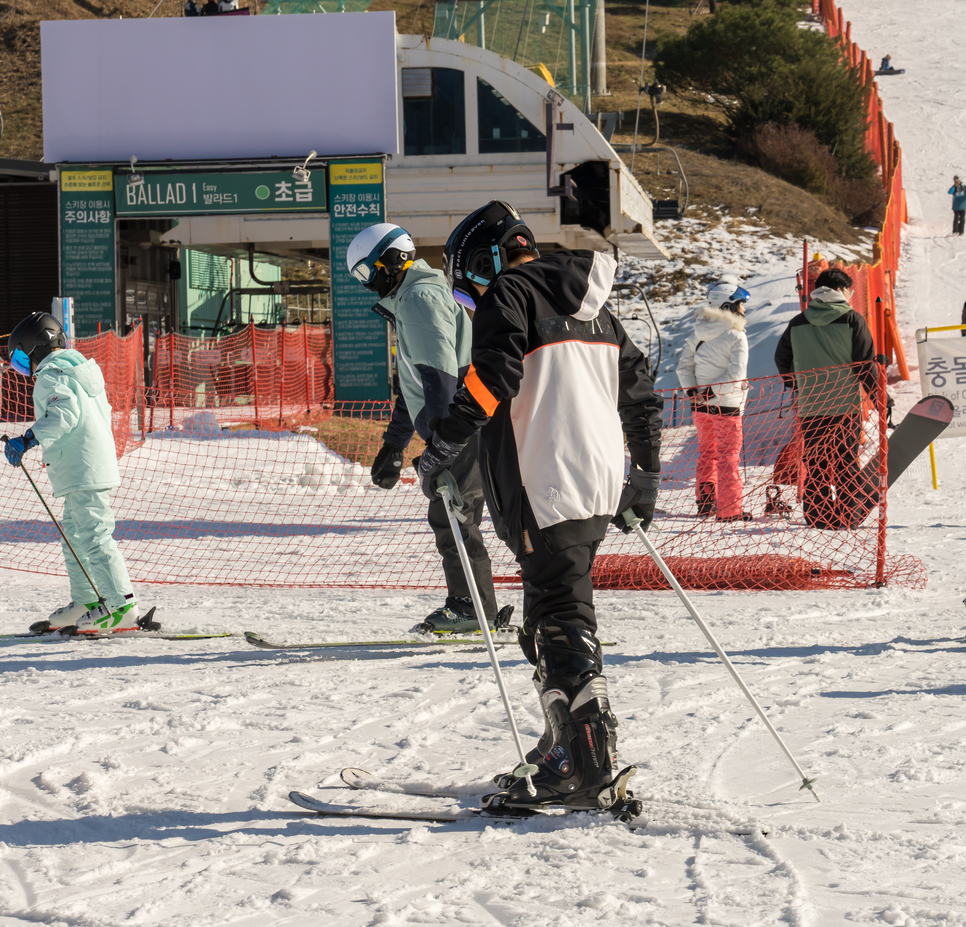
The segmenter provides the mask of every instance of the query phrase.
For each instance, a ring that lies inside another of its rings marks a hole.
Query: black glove
[[[436,434],[418,459],[418,474],[422,491],[430,501],[439,495],[436,490],[437,476],[450,467],[465,447],[467,442],[448,442],[442,439]]]
[[[644,471],[632,464],[627,481],[622,491],[617,514],[611,519],[611,523],[625,533],[629,533],[633,530],[624,520],[623,513],[630,509],[641,520],[640,526],[645,532],[653,520],[660,482],[660,473]]]
[[[696,410],[700,406],[706,406],[714,395],[712,388],[709,386],[702,388],[695,387],[689,388],[687,392],[690,400],[692,411]]]
[[[32,430],[28,429],[22,436],[18,436],[11,438],[6,441],[4,452],[7,459],[10,464],[15,467],[19,466],[26,450],[39,445],[39,441],[35,437]]]
[[[399,480],[403,463],[404,447],[398,446],[385,442],[382,448],[375,457],[371,470],[371,478],[374,485],[384,489],[392,489]]]

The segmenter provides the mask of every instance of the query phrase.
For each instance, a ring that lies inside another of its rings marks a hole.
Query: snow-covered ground
[[[427,808],[456,804],[340,789],[338,770],[354,764],[388,777],[467,786],[467,797],[515,757],[501,704],[483,648],[340,660],[334,652],[254,650],[238,637],[200,641],[0,642],[0,925],[39,923],[53,927],[420,924],[555,927],[596,923],[747,926],[859,924],[966,927],[961,875],[966,867],[966,697],[962,554],[966,530],[966,476],[958,465],[959,441],[937,443],[940,490],[932,490],[927,467],[918,463],[889,494],[889,552],[921,556],[930,574],[927,589],[813,593],[695,593],[693,599],[808,775],[816,777],[821,804],[799,790],[797,776],[672,593],[599,593],[598,602],[611,692],[620,723],[622,757],[641,768],[633,787],[646,801],[646,828],[581,816],[516,823],[425,825],[305,816],[284,798],[294,787],[340,803]],[[951,238],[948,187],[963,155],[962,0],[851,0],[844,11],[856,38],[876,59],[888,51],[907,75],[882,80],[885,109],[903,146],[910,219],[898,292],[900,321],[913,365],[915,327],[957,323],[962,302],[963,238]],[[279,639],[304,640],[396,639],[440,602],[437,593],[141,586],[171,630],[256,631]],[[705,250],[708,273],[736,273],[754,291],[752,376],[769,372],[769,344],[795,308],[794,277],[801,246],[732,227]],[[62,601],[67,584],[49,577],[1,571],[0,633],[11,633]],[[520,730],[528,743],[542,729],[527,667],[514,646],[500,651]],[[686,332],[687,299],[653,306],[671,334],[664,351],[671,357]],[[919,396],[915,382],[893,386],[902,412]],[[518,591],[500,597],[519,606]]]

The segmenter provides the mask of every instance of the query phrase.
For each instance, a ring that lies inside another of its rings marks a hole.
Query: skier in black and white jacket
[[[458,301],[474,305],[472,365],[448,412],[421,458],[419,470],[423,491],[432,496],[437,476],[481,427],[480,462],[487,504],[497,532],[513,552],[521,568],[525,599],[521,646],[532,664],[548,728],[527,761],[541,764],[533,780],[538,795],[531,797],[520,779],[502,797],[506,805],[524,807],[563,803],[572,808],[598,808],[597,797],[616,777],[616,719],[611,710],[598,639],[590,569],[609,522],[630,531],[620,513],[632,509],[646,529],[652,519],[658,491],[662,399],[655,393],[645,358],[604,305],[612,286],[617,263],[610,256],[590,251],[561,251],[540,258],[530,231],[511,205],[495,200],[462,220],[444,250],[444,267]],[[631,455],[630,473],[625,483],[625,437]]]

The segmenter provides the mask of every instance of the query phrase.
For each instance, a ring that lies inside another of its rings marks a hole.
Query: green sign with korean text
[[[155,215],[174,216],[240,213],[250,214],[280,212],[320,212],[326,209],[325,170],[309,171],[309,179],[301,182],[289,171],[241,173],[226,173],[144,172],[142,183],[132,183],[128,174],[115,175],[115,202],[118,216],[136,216]]]
[[[391,398],[387,322],[371,310],[378,297],[349,274],[346,262],[347,249],[354,237],[365,228],[384,221],[385,207],[383,163],[381,159],[358,160],[329,162],[330,226],[330,257],[332,304],[333,373],[336,401],[383,401]]]
[[[83,337],[97,335],[99,325],[104,332],[115,324],[115,222],[112,171],[93,170],[61,170],[59,185],[60,214],[61,286],[60,295],[74,298],[74,336]]]

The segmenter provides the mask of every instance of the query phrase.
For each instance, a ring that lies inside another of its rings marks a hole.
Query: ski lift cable
[[[611,295],[619,294],[620,290],[636,290],[644,302],[650,321],[650,328],[656,338],[658,350],[657,360],[653,368],[652,379],[656,380],[659,373],[663,355],[663,341],[648,299],[644,290],[639,284],[627,283],[614,283]],[[649,336],[649,355],[651,349]]]
[[[646,51],[646,42],[648,26],[649,10],[649,0],[646,0],[644,32],[642,43],[641,68],[640,69],[638,103],[635,124],[634,140],[632,148],[631,173],[633,174],[638,136],[640,115],[641,97],[643,89],[643,79]]]
[[[513,57],[513,60],[519,62],[518,55],[520,43],[524,29],[527,23],[527,16],[530,4],[530,0],[525,0],[524,5],[523,14],[521,18],[520,28],[518,34]]]

